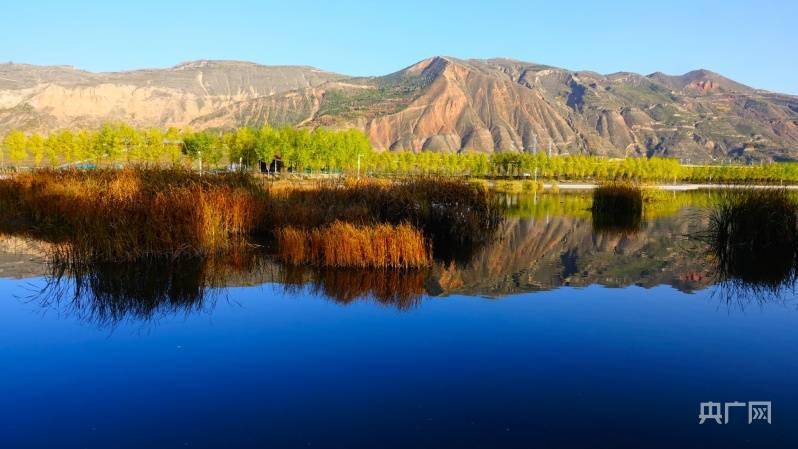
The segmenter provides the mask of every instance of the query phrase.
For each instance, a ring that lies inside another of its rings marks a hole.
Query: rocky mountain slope
[[[165,69],[155,69],[113,73],[91,73],[64,66],[46,67],[15,64],[0,64],[0,132],[13,128],[42,131],[58,128],[94,127],[109,121],[123,121],[140,126],[179,127],[188,126],[194,119],[214,112],[228,105],[250,99],[275,95],[319,85],[343,76],[308,67],[290,66],[265,66],[244,62],[222,61],[196,61]]]
[[[798,159],[798,97],[753,89],[703,69],[675,77],[659,73],[644,76],[632,73],[601,74],[575,71],[506,59],[472,60],[436,56],[389,75],[377,77],[348,77],[308,67],[271,67],[242,62],[197,61],[166,69],[110,73],[90,73],[67,67],[43,67],[13,64],[0,65],[0,133],[13,128],[44,131],[56,128],[96,126],[104,121],[121,120],[141,126],[189,126],[194,129],[270,125],[356,127],[364,130],[378,149],[512,151],[598,154],[616,156],[670,155],[695,162],[716,159]]]

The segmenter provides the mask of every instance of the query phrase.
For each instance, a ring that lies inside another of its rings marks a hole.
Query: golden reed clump
[[[283,186],[267,189],[268,207],[264,212],[264,222],[267,228],[276,229],[291,227],[304,229],[319,228],[341,221],[366,226],[381,224],[399,225],[408,224],[421,231],[432,247],[434,256],[442,260],[466,260],[493,237],[502,220],[501,208],[495,197],[483,187],[462,180],[438,177],[417,177],[390,181],[363,180],[338,183],[318,183],[314,186],[293,189]]]
[[[482,240],[502,221],[500,208],[485,188],[457,179],[431,177],[419,177],[393,181],[369,180],[350,180],[343,182],[323,182],[292,187],[279,184],[270,185],[267,189],[269,207],[264,214],[265,222],[275,229],[287,226],[308,228],[328,225],[337,220],[360,224],[385,223],[393,224],[410,223],[433,239],[441,238],[461,243]]]
[[[288,226],[276,231],[278,254],[283,261],[296,265],[308,264],[327,267],[396,268],[416,268],[429,266],[431,259],[430,248],[422,233],[408,224],[390,225],[386,224],[366,225],[355,225],[345,222],[337,221],[327,226],[309,229],[302,229]]]
[[[256,228],[262,206],[258,197],[258,189],[242,177],[235,175],[200,175],[180,170],[125,169],[88,171],[40,171],[21,174],[0,182],[0,202],[5,222],[16,222],[18,228],[29,230],[38,237],[59,241],[69,241],[75,252],[88,259],[124,261],[146,257],[204,255],[227,250],[241,243],[243,238]]]
[[[329,183],[269,183],[266,187],[255,177],[244,174],[199,174],[184,170],[131,168],[120,170],[47,170],[18,174],[0,181],[0,231],[31,236],[54,243],[70,244],[73,257],[88,261],[135,261],[143,258],[207,256],[250,245],[254,238],[274,237],[284,258],[296,263],[335,267],[386,267],[409,268],[429,265],[433,248],[438,257],[453,248],[476,247],[488,239],[501,220],[499,209],[486,190],[462,181],[442,178],[416,178],[397,181],[364,180]]]

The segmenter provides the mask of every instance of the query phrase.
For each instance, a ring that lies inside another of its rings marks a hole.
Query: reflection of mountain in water
[[[596,284],[612,287],[635,285],[647,287],[666,284],[687,292],[706,287],[712,281],[705,264],[688,253],[686,236],[699,224],[694,210],[684,209],[674,215],[646,222],[638,233],[623,235],[594,233],[590,219],[560,216],[545,218],[509,218],[499,240],[480,252],[465,267],[439,266],[433,270],[434,285],[439,286],[437,293],[454,293],[494,295],[549,289],[565,286],[584,286]]]
[[[299,292],[320,296],[344,304],[365,299],[402,309],[418,305],[423,294],[438,296],[452,293],[497,296],[506,294],[594,284],[616,287],[639,285],[648,287],[667,283],[682,291],[691,291],[710,285],[712,276],[703,260],[688,253],[686,236],[698,223],[692,211],[685,209],[677,214],[647,221],[638,233],[621,235],[594,232],[589,217],[559,216],[535,218],[509,218],[494,242],[481,249],[466,264],[438,263],[431,269],[422,271],[360,270],[318,270],[283,266],[264,254],[255,252],[237,253],[207,260],[161,261],[133,264],[85,264],[59,261],[52,245],[10,237],[0,237],[0,276],[11,277],[44,276],[47,282],[41,296],[43,304],[65,306],[90,321],[109,325],[124,320],[146,321],[164,315],[203,310],[208,299],[228,287],[273,283],[290,293]]]
[[[45,275],[45,268],[43,263],[45,255],[51,245],[44,242],[36,241],[25,238],[0,234],[0,277],[5,278],[27,278]]]

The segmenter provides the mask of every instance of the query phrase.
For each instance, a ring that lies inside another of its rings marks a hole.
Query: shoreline
[[[652,188],[664,191],[728,190],[741,189],[775,189],[798,190],[798,184],[733,184],[711,183],[689,183],[667,184],[650,184],[640,183],[645,188]],[[543,181],[543,190],[587,191],[596,189],[602,183],[588,182],[571,182],[555,183]],[[335,175],[315,175],[299,177],[290,176],[270,177],[257,173],[253,173],[253,177],[273,181],[284,181],[299,184],[321,180],[341,179]],[[497,181],[508,182],[516,182],[529,181],[529,179],[499,180],[480,178],[467,178],[471,180],[483,179],[488,182],[491,188],[496,188]],[[12,179],[15,174],[5,173],[0,173],[0,180]],[[383,179],[379,176],[374,177],[364,176],[363,179]]]
[[[644,188],[652,188],[665,191],[685,191],[708,190],[723,190],[746,189],[777,189],[798,190],[798,185],[768,185],[762,184],[758,185],[736,184],[694,184],[687,183],[683,184],[661,184],[643,185]],[[550,190],[556,188],[560,190],[565,190],[580,191],[593,190],[600,186],[600,184],[594,183],[564,183],[560,184],[544,183],[543,186],[544,190]]]

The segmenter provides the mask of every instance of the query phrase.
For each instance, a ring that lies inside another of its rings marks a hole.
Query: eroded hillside
[[[91,73],[68,67],[45,67],[14,64],[0,65],[0,133],[15,128],[45,132],[57,128],[93,127],[108,121],[124,121],[140,126],[211,128],[259,126],[355,127],[366,131],[376,149],[459,151],[541,151],[559,154],[587,153],[616,156],[673,156],[693,162],[733,158],[756,159],[798,159],[798,97],[756,90],[703,69],[675,77],[657,73],[646,76],[630,73],[600,75],[505,59],[470,60],[436,56],[389,75],[377,77],[349,77],[301,66],[263,66],[246,62],[196,61],[169,68],[112,73]]]

